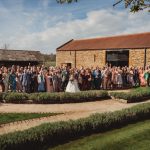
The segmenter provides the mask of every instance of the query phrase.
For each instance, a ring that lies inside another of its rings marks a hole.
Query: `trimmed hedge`
[[[102,100],[110,98],[108,95],[108,92],[103,90],[92,90],[90,91],[84,91],[76,93],[68,93],[64,92],[56,93],[46,93],[48,92],[40,93],[33,93],[29,94],[23,93],[14,93],[16,92],[11,93],[7,93],[2,96],[6,103],[28,103],[27,99],[28,100],[31,100],[30,103],[46,104],[59,103],[69,103],[86,102],[91,101]]]
[[[93,101],[97,100],[106,99],[110,98],[107,91],[82,91],[84,92],[72,93],[67,93],[63,92],[57,93],[34,93],[29,96],[33,101],[33,103],[45,103],[43,104],[50,103],[71,103],[84,102]]]
[[[29,95],[26,93],[22,93],[10,92],[12,93],[8,93],[3,95],[3,99],[4,99],[6,103],[25,103],[25,101],[29,99]]]
[[[132,90],[130,91],[132,92],[111,92],[110,95],[116,99],[119,99],[126,100],[128,103],[139,102],[150,99],[150,88],[148,87],[146,88],[139,88]]]
[[[12,133],[0,136],[0,149],[3,150],[14,150],[14,149],[18,150],[35,149],[37,150],[46,149],[46,147],[53,146],[61,143],[70,140],[84,136],[102,132],[121,127],[126,125],[130,123],[132,123],[143,120],[150,119],[150,103],[144,103],[146,104],[141,104],[128,109],[126,109],[119,111],[107,113],[93,115],[87,118],[81,119],[74,121],[70,120],[70,121],[44,124],[37,127],[31,128],[25,131]]]

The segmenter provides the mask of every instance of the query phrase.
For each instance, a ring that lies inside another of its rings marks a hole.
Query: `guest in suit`
[[[93,71],[94,84],[94,88],[98,90],[100,89],[101,81],[101,72],[97,67],[96,70]]]
[[[35,65],[31,71],[31,92],[38,92],[38,80],[37,82],[38,73],[36,68]]]
[[[32,78],[31,71],[30,69],[27,69],[27,93],[31,93],[31,82]]]
[[[66,67],[65,67],[62,72],[62,76],[61,74],[62,78],[62,83],[61,87],[63,91],[64,91],[68,83],[69,79],[69,72],[68,72]]]

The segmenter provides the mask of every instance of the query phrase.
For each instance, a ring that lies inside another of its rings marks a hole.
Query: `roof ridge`
[[[68,41],[57,48],[55,49],[57,50],[69,43],[75,40],[73,39],[72,39]]]
[[[118,35],[107,36],[99,37],[92,38],[78,39],[73,40],[76,41],[82,41],[89,40],[102,39],[111,38],[118,37],[122,37],[133,36],[147,34],[145,35],[150,34],[150,32],[143,32],[141,33],[128,34]]]
[[[11,51],[18,51],[31,52],[39,52],[41,51],[33,50],[20,50],[16,49],[18,50],[14,49],[0,49],[0,50]]]

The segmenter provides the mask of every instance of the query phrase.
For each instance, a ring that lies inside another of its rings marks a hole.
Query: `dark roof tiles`
[[[150,48],[150,32],[148,32],[146,33],[132,34],[128,35],[124,35],[108,37],[96,38],[90,39],[72,40],[63,45],[56,49],[59,51],[64,50],[87,50],[108,49],[127,49],[131,48],[135,49],[144,48]]]
[[[38,51],[33,51],[17,50],[10,50],[0,49],[0,61],[38,61],[38,62],[43,60],[43,58],[42,54]]]

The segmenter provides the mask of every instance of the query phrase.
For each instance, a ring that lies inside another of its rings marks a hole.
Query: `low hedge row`
[[[150,119],[150,103],[144,103],[146,104],[141,104],[128,109],[126,109],[119,111],[107,113],[93,115],[87,118],[81,119],[74,121],[70,120],[70,121],[44,124],[37,127],[31,128],[25,131],[12,133],[0,136],[0,149],[3,150],[14,150],[14,149],[18,150],[35,149],[37,150],[46,149],[46,147],[53,146],[69,140],[73,140],[73,139],[92,134],[102,132],[127,125],[127,124],[132,123],[143,120]]]
[[[45,93],[47,92],[41,93],[33,93],[29,94],[23,93],[15,93],[17,92],[3,94],[1,99],[5,100],[6,103],[25,103],[29,102],[26,100],[30,100],[30,102],[35,103],[49,104],[54,103],[71,103],[82,102],[93,101],[97,100],[106,99],[110,98],[107,91],[99,90],[93,90],[89,91],[84,91],[76,93],[68,93],[64,92],[56,93]]]
[[[132,92],[111,92],[110,95],[116,99],[120,99],[125,100],[129,103],[138,102],[150,99],[150,88],[148,87],[146,88],[139,88],[132,90],[130,91]]]

